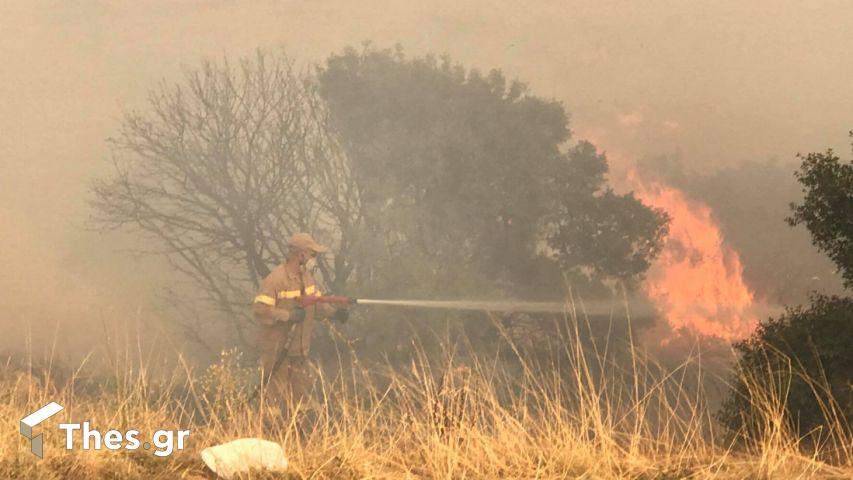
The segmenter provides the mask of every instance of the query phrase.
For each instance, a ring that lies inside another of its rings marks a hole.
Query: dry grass
[[[559,362],[542,369],[538,361],[520,361],[511,369],[494,359],[468,359],[463,367],[448,350],[439,361],[430,361],[418,347],[410,365],[367,369],[356,363],[331,379],[318,373],[319,403],[288,415],[252,404],[244,379],[252,375],[234,367],[233,357],[198,374],[183,364],[170,376],[151,375],[136,362],[114,362],[111,376],[94,385],[80,380],[80,371],[61,383],[45,381],[47,373],[36,375],[8,366],[1,372],[0,413],[5,425],[0,443],[0,478],[49,479],[72,478],[207,478],[198,454],[203,447],[241,437],[260,437],[281,441],[292,465],[288,474],[276,476],[257,474],[251,478],[624,478],[647,479],[706,478],[853,478],[850,442],[833,466],[820,461],[823,452],[803,453],[800,440],[789,432],[779,396],[757,396],[767,429],[747,447],[735,449],[720,439],[703,396],[701,375],[687,374],[696,359],[667,372],[656,368],[628,344],[629,355],[615,362],[607,352],[582,346],[573,327]],[[157,428],[192,429],[187,448],[166,458],[157,458],[147,451],[66,451],[54,418],[41,427],[46,436],[46,459],[39,461],[29,453],[26,441],[17,433],[17,421],[25,414],[52,400],[67,406],[59,421],[89,421],[101,430],[141,428],[143,438]]]

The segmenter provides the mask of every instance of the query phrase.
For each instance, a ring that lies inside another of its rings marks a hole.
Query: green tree
[[[534,96],[523,83],[508,81],[498,69],[485,74],[452,63],[447,57],[406,58],[400,50],[351,49],[330,57],[319,73],[320,90],[329,105],[332,121],[351,160],[368,230],[384,254],[374,258],[387,275],[377,288],[387,293],[418,283],[453,290],[466,281],[483,285],[500,284],[517,296],[560,294],[562,288],[561,271],[631,279],[641,275],[656,252],[665,227],[665,216],[643,205],[631,195],[618,196],[606,187],[607,160],[586,142],[564,152],[570,137],[567,114],[559,102]],[[390,274],[400,264],[408,270]]]
[[[842,274],[846,287],[853,288],[853,160],[844,163],[829,149],[826,153],[810,153],[803,160],[799,171],[794,174],[802,185],[805,196],[802,204],[791,204],[793,213],[788,219],[790,226],[804,224],[811,233],[814,244],[829,256]]]
[[[729,431],[753,439],[763,438],[772,423],[768,417],[768,399],[782,399],[788,427],[802,435],[811,434],[814,441],[830,442],[841,449],[849,448],[850,428],[853,423],[853,342],[853,299],[813,293],[809,307],[789,308],[784,315],[764,321],[750,338],[734,345],[740,356],[733,389],[718,416]],[[823,153],[812,153],[803,158],[801,168],[795,175],[803,187],[805,198],[801,205],[790,205],[794,213],[787,221],[792,225],[805,224],[817,246],[827,253],[842,273],[848,288],[852,287],[851,239],[853,235],[853,163],[844,164],[830,151]]]
[[[605,156],[597,151],[593,145],[587,142],[581,142],[567,153],[567,164],[555,173],[553,200],[546,217],[549,228],[548,243],[562,266],[583,266],[602,276],[633,280],[641,276],[648,268],[652,259],[659,253],[667,229],[668,215],[661,210],[649,208],[636,199],[633,194],[619,195],[606,185],[607,162]]]

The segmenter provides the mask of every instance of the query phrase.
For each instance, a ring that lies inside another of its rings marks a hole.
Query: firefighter
[[[301,299],[305,296],[321,296],[320,291],[314,280],[313,271],[317,255],[327,251],[325,247],[319,244],[307,233],[296,233],[288,241],[289,250],[286,259],[263,280],[253,303],[253,313],[258,325],[257,343],[259,350],[265,388],[264,393],[265,398],[284,407],[290,402],[310,401],[311,379],[308,360],[311,338],[315,321],[330,318],[342,322],[347,321],[348,311],[345,307],[334,307],[325,303],[316,303],[306,308],[301,307]]]

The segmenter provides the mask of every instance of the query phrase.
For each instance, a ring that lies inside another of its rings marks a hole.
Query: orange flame
[[[753,313],[754,295],[743,279],[743,270],[738,253],[727,245],[709,207],[703,203],[690,199],[680,190],[657,182],[641,180],[635,172],[630,172],[629,177],[638,198],[648,205],[664,210],[671,218],[669,232],[660,255],[648,272],[643,288],[674,332],[718,338],[727,341],[739,340],[749,335],[757,324],[757,316]]]

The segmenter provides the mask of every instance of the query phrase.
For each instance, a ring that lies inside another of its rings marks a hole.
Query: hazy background
[[[853,102],[851,50],[853,43],[853,3],[842,1],[775,2],[771,1],[655,2],[488,1],[465,2],[193,1],[172,2],[20,1],[0,5],[0,327],[5,331],[0,347],[19,346],[30,326],[35,337],[54,332],[54,321],[62,321],[61,339],[80,344],[107,321],[129,321],[139,325],[156,324],[158,315],[151,302],[165,270],[150,258],[138,261],[120,250],[129,244],[124,238],[85,231],[87,183],[110,167],[105,140],[115,131],[122,108],[144,108],[146,91],[159,81],[176,79],[183,66],[194,67],[203,56],[243,56],[258,47],[273,49],[283,46],[305,65],[323,60],[332,52],[368,39],[381,47],[400,43],[409,54],[446,53],[469,67],[502,68],[508,76],[528,81],[535,94],[559,98],[571,114],[576,137],[589,138],[613,153],[613,162],[660,156],[680,159],[690,172],[734,171],[745,162],[777,158],[779,165],[794,171],[796,153],[835,147],[846,157]],[[791,257],[817,258],[802,233]],[[796,190],[792,180],[778,189],[762,185],[751,193],[759,199],[783,189]],[[749,208],[734,216],[749,223]],[[780,259],[771,257],[764,264],[778,264]],[[697,193],[714,183],[699,184]]]

